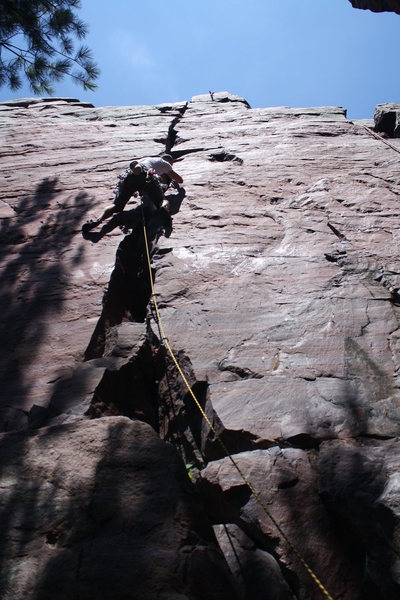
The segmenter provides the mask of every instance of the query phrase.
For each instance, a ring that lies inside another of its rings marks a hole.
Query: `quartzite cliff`
[[[335,107],[252,109],[243,98],[222,92],[170,105],[97,108],[71,99],[3,104],[0,111],[2,185],[0,191],[2,383],[0,455],[1,597],[8,600],[133,599],[316,599],[325,597],[293,550],[293,545],[335,600],[394,600],[400,593],[400,453],[399,436],[400,298],[399,225],[400,171],[399,140],[372,136],[373,121],[349,122],[344,109]],[[207,426],[165,350],[155,318],[141,227],[131,233],[118,229],[95,244],[83,239],[80,226],[109,203],[116,178],[132,158],[172,152],[187,194],[181,203],[172,189],[173,232],[167,240],[158,229],[149,234],[155,292],[165,333],[191,387],[219,436],[281,529],[265,513]]]

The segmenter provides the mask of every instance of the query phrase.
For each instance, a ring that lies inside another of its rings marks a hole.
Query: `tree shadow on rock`
[[[55,528],[54,538],[55,544],[53,557],[49,560],[41,574],[36,596],[42,600],[65,600],[70,597],[113,599],[155,598],[164,595],[182,594],[194,599],[227,600],[236,597],[233,584],[222,557],[215,547],[213,533],[190,483],[183,466],[172,447],[161,442],[152,429],[142,423],[121,418],[90,421],[82,432],[89,440],[87,459],[96,461],[94,474],[87,487],[80,490],[70,490],[71,509],[62,534]],[[101,442],[95,453],[91,451],[90,444],[98,445],[97,439]],[[207,571],[207,581],[202,577]]]
[[[357,600],[394,600],[400,596],[400,586],[394,575],[398,567],[400,556],[398,544],[400,535],[400,522],[396,508],[386,501],[385,492],[388,482],[400,465],[400,455],[395,439],[399,416],[392,422],[390,418],[395,393],[389,377],[361,347],[354,339],[348,337],[345,341],[345,376],[341,384],[341,389],[336,389],[330,401],[343,409],[343,429],[339,440],[337,430],[325,431],[324,440],[316,448],[308,453],[315,479],[307,493],[297,496],[296,485],[281,494],[291,521],[301,523],[305,527],[304,550],[306,557],[310,556],[317,574],[322,569],[321,577],[333,596]],[[304,515],[307,507],[314,497],[319,497],[325,514],[318,509],[314,516],[314,522],[305,523],[296,510],[300,503]],[[319,562],[312,549],[319,544]],[[315,424],[310,423],[310,432]],[[328,548],[332,553],[329,560]]]
[[[400,456],[396,438],[398,430],[399,412],[396,408],[396,392],[389,377],[354,339],[348,337],[345,341],[345,379],[343,385],[343,402],[347,409],[350,428],[354,433],[345,440],[334,440],[322,444],[315,462],[321,498],[331,517],[335,532],[349,550],[349,560],[358,566],[360,585],[358,598],[364,600],[394,600],[400,596],[400,584],[394,575],[400,564],[400,524],[398,511],[385,496],[388,483],[400,466]]]
[[[46,332],[46,321],[50,318],[56,318],[61,311],[64,303],[64,296],[69,276],[60,260],[60,249],[68,248],[84,214],[90,209],[92,201],[86,193],[77,194],[72,205],[67,208],[60,205],[57,210],[52,208],[46,213],[45,211],[58,196],[58,179],[43,179],[32,195],[23,198],[16,209],[16,218],[2,220],[0,224],[0,250],[3,267],[0,276],[0,308],[2,316],[0,327],[2,350],[0,361],[1,378],[0,383],[3,393],[3,400],[0,406],[2,431],[26,425],[27,399],[32,384],[26,372],[34,363],[37,353],[45,338]],[[82,248],[78,246],[72,258],[74,265],[82,261]]]
[[[43,429],[33,435],[26,430],[4,434],[0,439],[0,454],[2,458],[0,466],[0,475],[2,486],[0,505],[0,522],[2,529],[0,544],[0,597],[9,600],[14,600],[30,597],[35,586],[35,581],[43,566],[53,555],[57,544],[74,521],[77,504],[83,498],[78,494],[68,497],[65,491],[68,486],[65,467],[59,457],[66,451],[65,438],[69,432],[58,427]]]
[[[353,338],[345,341],[345,373],[343,379],[323,378],[325,382],[311,381],[309,387],[321,385],[318,395],[325,407],[304,421],[300,435],[280,440],[280,447],[274,446],[267,450],[249,451],[235,456],[241,468],[289,539],[333,597],[345,600],[394,600],[400,597],[397,575],[400,563],[399,543],[400,529],[396,480],[400,464],[400,453],[396,434],[399,416],[390,379]],[[321,597],[321,592],[294,551],[250,494],[250,490],[225,460],[220,467],[213,468],[211,463],[209,472],[200,483],[200,490],[214,523],[235,524],[254,542],[257,548],[274,556],[295,597],[316,599]],[[249,556],[244,548],[236,567],[242,566]],[[326,413],[328,401],[331,406]]]

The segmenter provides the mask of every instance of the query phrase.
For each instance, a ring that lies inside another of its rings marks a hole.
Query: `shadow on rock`
[[[149,275],[149,270],[144,233],[141,206],[134,209],[117,214],[107,223],[98,234],[93,234],[101,237],[118,226],[125,227],[131,230],[130,234],[125,237],[119,245],[116,255],[115,265],[110,280],[107,291],[104,296],[102,312],[85,353],[85,361],[103,356],[106,334],[107,330],[125,320],[138,322],[142,322],[146,319],[148,305],[151,295],[151,287]],[[170,219],[169,213],[162,208],[151,215],[145,215],[146,235],[150,258],[155,254],[158,241],[161,235],[166,234],[168,238],[172,230],[172,221],[166,223],[166,219]],[[165,197],[170,204],[170,212],[175,215],[179,210],[186,191],[181,187],[177,194],[170,194]],[[155,275],[155,270],[151,268],[153,282]],[[170,229],[166,231],[169,223]]]
[[[71,207],[58,206],[55,211],[48,207],[57,198],[59,181],[55,178],[43,180],[33,194],[23,199],[15,209],[17,217],[9,219],[2,219],[0,226],[0,249],[3,267],[0,277],[0,307],[2,318],[0,329],[2,348],[0,363],[2,376],[0,384],[3,392],[1,411],[2,431],[26,425],[26,411],[30,408],[25,401],[31,385],[27,371],[34,362],[36,354],[45,337],[47,318],[55,319],[62,309],[65,291],[69,276],[60,259],[60,249],[68,248],[84,214],[90,209],[91,199],[85,192],[77,194]],[[72,258],[72,264],[79,264],[82,258],[82,248],[78,246]],[[39,223],[34,227],[35,233],[30,235],[29,230],[35,221]]]
[[[73,597],[113,600],[117,598],[150,599],[163,596],[179,596],[196,599],[225,600],[237,598],[232,579],[221,554],[216,548],[212,530],[195,494],[182,464],[172,447],[163,443],[149,426],[120,417],[110,417],[41,431],[33,441],[28,458],[31,469],[27,482],[37,478],[39,491],[33,502],[32,528],[26,531],[25,545],[28,541],[38,550],[33,556],[20,556],[11,569],[12,575],[4,600],[22,600],[28,588],[32,598],[66,600]],[[14,506],[14,524],[18,523],[17,515],[22,498]],[[52,447],[57,453],[55,464],[50,457]]]
[[[302,425],[303,433],[280,441],[281,445],[235,452],[234,459],[260,495],[267,509],[302,556],[333,597],[345,600],[394,600],[400,596],[400,552],[400,515],[396,498],[400,455],[397,437],[399,415],[396,411],[396,390],[392,389],[389,378],[353,338],[345,341],[345,375],[343,379],[315,381],[324,403],[332,403],[332,422],[326,421],[321,429],[321,414],[307,408],[309,417]],[[317,600],[322,594],[298,558],[273,523],[268,514],[263,512],[243,480],[227,458],[211,461],[201,473],[198,487],[217,532],[217,536],[233,572],[239,580],[243,599],[263,599],[267,581],[276,592],[276,569],[271,569],[265,553],[274,559],[281,572],[282,598],[307,597]],[[242,565],[258,565],[265,562],[266,572],[259,576],[259,586],[253,578],[249,587],[249,576]],[[291,593],[284,589],[283,580],[290,586]],[[310,382],[309,392],[315,382]]]
[[[0,303],[2,318],[0,329],[2,341],[1,366],[1,378],[2,400],[0,408],[2,431],[24,429],[28,423],[28,411],[31,406],[25,403],[32,384],[27,374],[45,338],[47,318],[56,319],[63,306],[65,289],[68,284],[68,274],[60,261],[60,248],[67,248],[76,232],[83,214],[90,208],[91,200],[84,192],[75,196],[72,205],[45,212],[58,195],[58,182],[55,178],[43,180],[33,193],[20,201],[15,209],[16,217],[2,220],[0,226],[0,249],[3,268],[0,277]],[[48,482],[43,496],[43,483],[40,478],[30,477],[26,457],[29,447],[30,433],[15,431],[0,437],[0,475],[2,482],[2,491],[0,501],[0,522],[2,533],[2,541],[0,545],[0,596],[6,593],[17,577],[18,566],[26,554],[28,546],[40,547],[37,541],[32,541],[32,532],[36,527],[38,515],[51,515],[55,511],[53,483]],[[77,247],[71,259],[73,264],[80,264],[82,257],[82,247]],[[35,221],[41,222],[34,228],[35,234],[31,236],[29,229]],[[10,555],[13,551],[13,567],[6,565]],[[24,586],[26,598],[29,594],[29,586]],[[46,528],[43,524],[42,535],[46,539]]]
[[[392,498],[393,481],[400,466],[400,455],[396,437],[396,430],[398,426],[398,415],[394,409],[396,393],[388,377],[354,339],[346,338],[345,343],[345,380],[343,386],[343,403],[347,408],[349,422],[356,432],[352,439],[324,441],[311,459],[317,474],[320,496],[327,510],[337,537],[342,543],[344,557],[347,551],[349,563],[354,566],[359,584],[357,598],[361,600],[394,600],[400,596],[400,579],[397,574],[400,569],[400,514]]]
[[[345,376],[341,386],[341,394],[335,393],[332,399],[344,409],[342,433],[338,436],[336,430],[326,431],[323,442],[302,457],[289,456],[294,450],[282,450],[285,459],[275,466],[282,470],[279,499],[290,522],[304,525],[303,535],[293,532],[293,538],[333,596],[350,600],[394,600],[400,596],[400,580],[397,574],[400,568],[400,514],[392,496],[393,481],[400,466],[400,454],[396,438],[399,416],[394,408],[396,393],[388,377],[354,339],[345,339]],[[293,485],[286,485],[285,480],[291,472],[293,477]],[[307,586],[312,598],[317,590]],[[303,467],[299,468],[299,461],[304,461]]]

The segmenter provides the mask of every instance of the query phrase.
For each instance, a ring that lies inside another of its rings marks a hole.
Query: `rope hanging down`
[[[152,298],[154,305],[159,330],[161,334],[161,340],[164,344],[194,402],[211,431],[218,441],[226,456],[230,461],[240,476],[263,511],[270,519],[284,540],[300,561],[302,565],[314,582],[325,596],[329,600],[334,600],[297,548],[288,538],[265,504],[260,495],[255,489],[231,455],[206,414],[200,404],[186,378],[171,348],[162,323],[154,290],[153,275],[152,277],[151,263],[145,222],[143,214],[143,230],[147,259]]]

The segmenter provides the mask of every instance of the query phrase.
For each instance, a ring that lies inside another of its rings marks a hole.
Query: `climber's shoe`
[[[84,223],[84,225],[82,227],[82,234],[84,234],[88,232],[92,229],[96,227],[99,223],[99,221],[97,220],[95,221],[91,220]]]
[[[172,219],[170,215],[167,210],[163,207],[161,209],[163,216],[163,223],[162,227],[166,238],[169,238],[172,232],[173,228],[173,224]]]
[[[83,238],[86,240],[88,240],[94,243],[96,243],[100,240],[102,236],[100,232],[96,232],[86,231],[84,232],[82,232]]]

